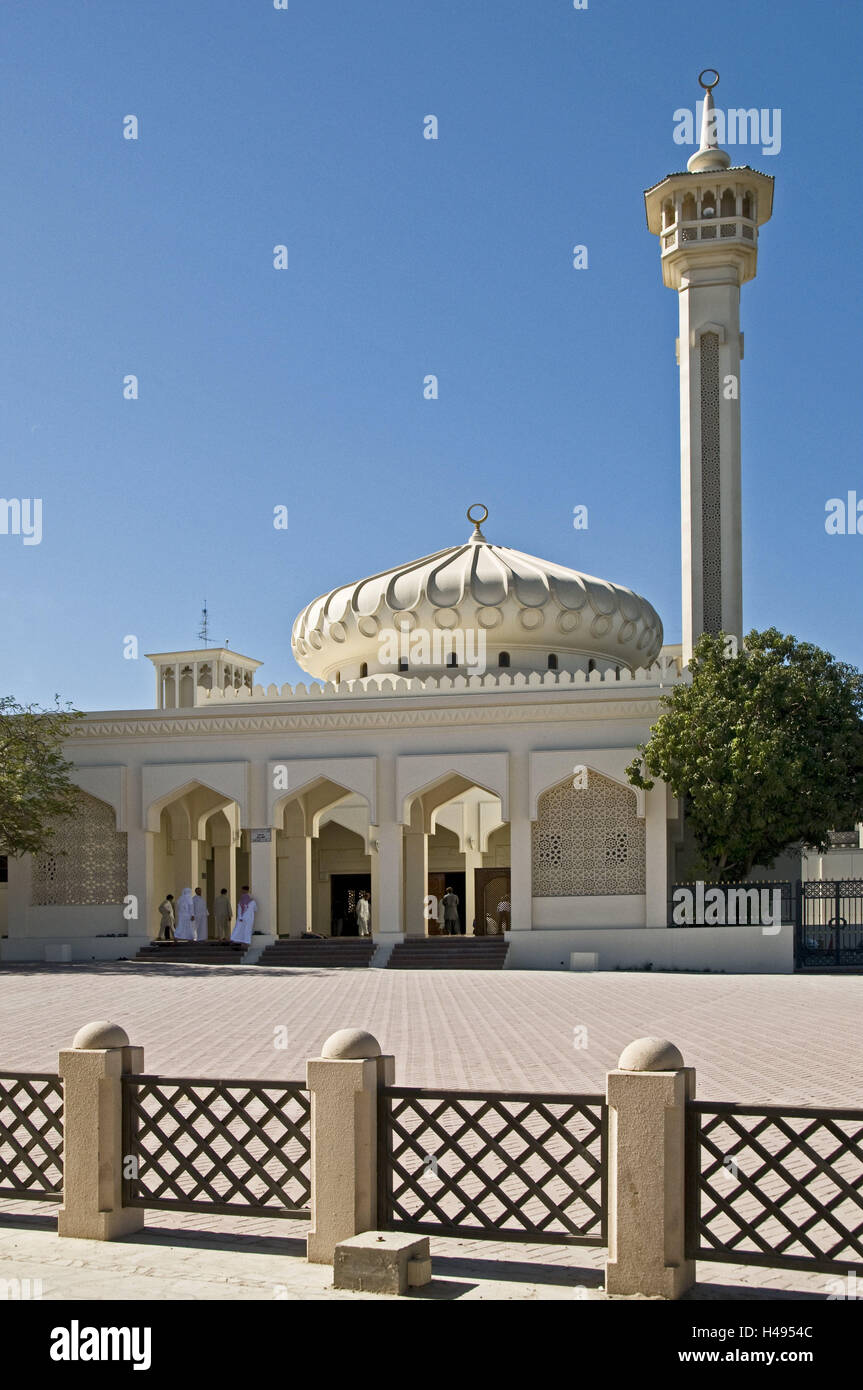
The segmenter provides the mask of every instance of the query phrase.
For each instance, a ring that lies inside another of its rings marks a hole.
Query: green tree
[[[72,765],[63,758],[60,746],[82,714],[56,702],[54,709],[43,709],[35,705],[22,706],[9,696],[0,698],[0,852],[12,856],[40,852],[48,843],[56,821],[75,812],[78,806],[79,790],[68,778]]]
[[[769,867],[783,850],[798,843],[825,850],[830,830],[848,827],[863,819],[863,673],[815,646],[772,629],[751,632],[738,655],[729,655],[726,636],[703,635],[696,645],[690,667],[692,683],[678,686],[661,700],[664,710],[627,772],[631,784],[647,789],[658,777],[683,801],[700,857],[699,871],[726,881],[745,878],[756,863]]]

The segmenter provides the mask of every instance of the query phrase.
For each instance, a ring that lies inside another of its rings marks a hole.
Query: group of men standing
[[[173,895],[169,893],[160,905],[160,927],[157,939],[193,941],[205,941],[209,939],[208,908],[200,886],[193,891],[187,886],[175,904]],[[222,889],[214,904],[215,939],[250,945],[257,906],[247,884],[242,890],[238,903],[236,922],[232,931],[233,909],[226,889]]]

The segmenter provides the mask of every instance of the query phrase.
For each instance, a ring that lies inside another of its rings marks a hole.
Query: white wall
[[[833,880],[857,878],[863,878],[863,848],[852,849],[832,849],[821,855],[815,853],[803,854],[803,879],[808,880],[818,879],[825,880]]]
[[[128,921],[123,917],[123,905],[108,904],[104,905],[61,905],[31,906],[28,915],[28,934],[41,938],[72,939],[103,935],[107,933],[128,935],[130,930],[135,933],[146,930],[143,924],[139,927],[137,923]]]
[[[646,895],[586,895],[582,896],[536,897],[532,899],[533,922],[534,928],[543,927],[595,927],[599,928],[618,927],[643,927],[645,923]]]
[[[774,935],[764,935],[759,927],[655,928],[578,930],[561,929],[508,934],[510,946],[507,969],[568,969],[570,952],[598,952],[598,970],[612,970],[616,967],[642,967],[650,961],[653,969],[710,970],[732,973],[792,973],[794,966],[794,926],[787,923]]]

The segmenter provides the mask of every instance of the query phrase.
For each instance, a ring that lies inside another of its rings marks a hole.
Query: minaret
[[[773,179],[746,166],[731,167],[730,155],[718,147],[712,91],[720,77],[713,69],[704,69],[698,80],[705,92],[700,147],[688,160],[687,171],[669,175],[644,193],[649,231],[660,237],[663,283],[679,292],[678,360],[680,385],[683,660],[688,663],[695,642],[704,631],[743,635],[742,582],[740,424],[740,362],[744,354],[739,322],[740,287],[756,275],[758,229],[772,213]]]

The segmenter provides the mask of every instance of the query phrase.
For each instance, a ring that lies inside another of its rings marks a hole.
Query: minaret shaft
[[[731,167],[728,153],[717,148],[713,131],[711,90],[719,76],[710,84],[701,83],[707,93],[700,148],[688,160],[687,171],[671,174],[645,193],[648,227],[660,240],[664,284],[678,292],[679,312],[678,362],[680,395],[682,630],[683,659],[687,663],[701,634],[723,632],[743,640],[741,486],[740,367],[743,354],[740,327],[740,288],[756,275],[758,230],[772,213],[773,179],[746,166]]]
[[[741,460],[740,453],[740,376],[739,283],[734,267],[694,270],[684,277],[679,292],[679,340],[681,472],[681,538],[684,660],[688,660],[700,633],[724,631],[742,638]]]

